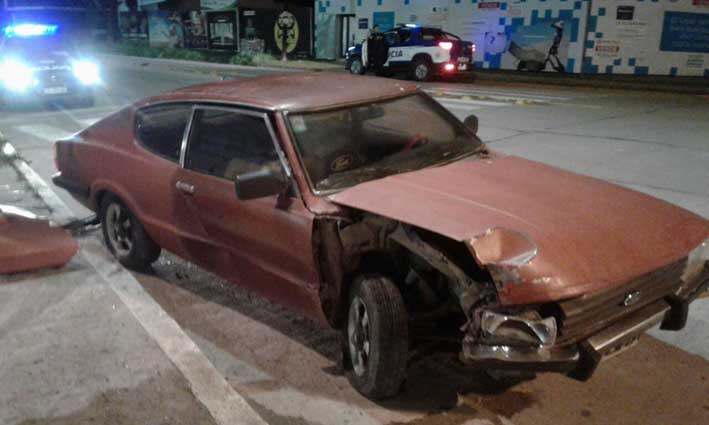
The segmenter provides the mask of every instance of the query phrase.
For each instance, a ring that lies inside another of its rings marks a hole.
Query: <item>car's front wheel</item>
[[[139,270],[146,269],[159,257],[161,249],[148,235],[142,225],[131,211],[116,196],[108,195],[101,201],[100,215],[104,240],[109,250],[121,264],[129,268]]]
[[[391,280],[381,275],[366,275],[356,279],[350,291],[348,315],[346,325],[343,331],[345,342],[345,355],[348,362],[348,377],[352,385],[363,395],[372,399],[383,399],[395,396],[399,391],[405,376],[408,351],[408,315],[400,291]]]
[[[351,74],[359,75],[363,75],[365,72],[365,68],[361,58],[357,57],[353,57],[350,63],[349,70]]]

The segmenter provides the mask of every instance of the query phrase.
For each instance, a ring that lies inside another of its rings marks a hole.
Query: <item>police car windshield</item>
[[[330,192],[382,177],[448,163],[480,151],[483,145],[463,124],[436,102],[422,93],[389,101],[322,112],[295,114],[290,114],[289,119],[303,163],[315,192]]]
[[[33,55],[69,51],[73,50],[73,45],[68,38],[60,36],[38,36],[34,37],[11,37],[3,39],[0,43],[0,50],[6,53],[14,53],[28,55]]]

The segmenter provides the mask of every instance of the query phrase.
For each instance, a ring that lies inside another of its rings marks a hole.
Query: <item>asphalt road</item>
[[[136,279],[193,340],[228,383],[271,423],[346,423],[521,424],[556,423],[709,424],[709,299],[703,298],[693,305],[687,330],[677,333],[653,332],[636,347],[604,363],[592,380],[583,384],[554,374],[542,374],[533,379],[496,380],[436,358],[423,358],[412,365],[402,397],[378,405],[362,398],[352,390],[337,367],[337,336],[263,300],[254,297],[169,254],[162,256],[152,274],[133,274]],[[709,101],[700,96],[505,85],[430,83],[425,88],[461,119],[474,112],[480,119],[480,136],[493,149],[529,158],[624,185],[675,203],[709,218]],[[54,172],[52,141],[70,135],[130,102],[164,90],[221,78],[245,78],[261,73],[256,70],[223,74],[181,72],[173,67],[138,66],[114,64],[105,69],[105,85],[94,108],[1,112],[0,131],[46,182]],[[90,292],[91,307],[85,314],[104,318],[90,329],[111,329],[101,309],[115,310],[116,301]],[[37,293],[2,286],[8,305],[30,306]],[[161,360],[158,366],[167,371],[162,387],[184,388],[180,375]],[[60,189],[56,192],[77,216],[89,214]],[[154,383],[141,380],[124,382],[124,387],[153,391]],[[63,292],[79,290],[70,283],[52,289],[51,297],[61,298]],[[120,403],[141,409],[139,401],[119,394]],[[38,343],[27,349],[39,356],[48,347]],[[0,393],[17,386],[12,382],[0,381]],[[71,424],[71,408],[57,408]],[[165,398],[184,397],[182,391],[167,392]],[[77,288],[88,292],[91,283],[85,281]],[[23,385],[40,385],[31,379],[22,379]],[[140,369],[159,367],[147,362]],[[80,308],[58,304],[52,308]],[[149,407],[159,410],[168,404]],[[22,327],[21,320],[11,325]]]

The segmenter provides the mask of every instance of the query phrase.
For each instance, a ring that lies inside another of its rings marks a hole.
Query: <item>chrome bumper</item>
[[[482,344],[470,338],[465,338],[460,356],[463,362],[480,368],[498,370],[515,370],[548,371],[564,373],[576,379],[588,380],[602,361],[615,355],[636,343],[644,332],[658,324],[665,330],[681,330],[686,323],[689,303],[709,288],[709,267],[695,282],[682,288],[677,294],[654,302],[624,317],[579,343],[560,347],[556,346],[548,348],[541,347],[537,349],[505,346],[494,346]]]

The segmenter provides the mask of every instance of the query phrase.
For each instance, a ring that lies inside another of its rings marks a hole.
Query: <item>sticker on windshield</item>
[[[301,116],[295,116],[291,117],[291,124],[294,132],[297,133],[301,133],[306,131],[307,127],[304,118]]]

